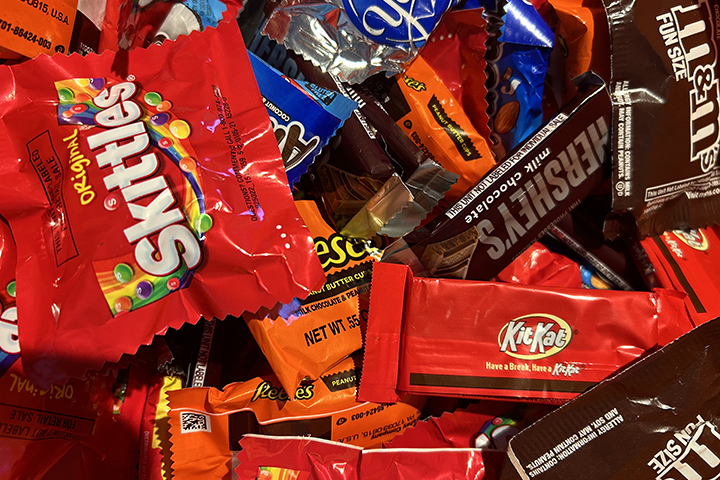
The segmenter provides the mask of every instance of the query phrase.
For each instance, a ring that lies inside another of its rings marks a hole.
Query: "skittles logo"
[[[80,78],[56,82],[58,97],[58,120],[61,125],[86,125],[67,137],[72,172],[77,174],[70,179],[76,183],[80,168],[72,168],[76,164],[99,169],[103,180],[73,184],[78,192],[92,183],[93,197],[106,195],[102,203],[109,216],[124,226],[120,240],[104,250],[93,262],[96,277],[113,315],[131,311],[154,302],[189,284],[195,269],[201,262],[205,234],[212,226],[212,219],[206,212],[202,180],[196,164],[196,154],[188,139],[191,133],[190,125],[172,112],[172,104],[156,92],[144,92],[132,81],[118,83],[99,78]],[[79,196],[82,206],[91,203],[93,199],[83,190],[85,197]],[[87,158],[75,151],[75,144],[83,147]]]
[[[373,0],[343,0],[343,6],[353,24],[365,35],[377,43],[388,45],[404,49],[411,48],[418,48],[424,44],[444,13],[450,6],[450,0],[431,1],[423,0],[416,1],[404,0],[384,0],[380,2]]]
[[[672,233],[681,241],[693,249],[700,251],[705,251],[710,247],[707,239],[701,230],[692,229],[690,230],[673,230]]]
[[[500,351],[512,357],[525,360],[535,360],[549,357],[560,352],[570,343],[573,333],[568,323],[559,317],[549,314],[529,314],[512,320],[502,327],[498,336],[498,343],[500,347]]]

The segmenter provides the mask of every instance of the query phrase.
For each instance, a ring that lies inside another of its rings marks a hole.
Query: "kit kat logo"
[[[535,360],[549,357],[560,352],[570,343],[573,333],[568,323],[559,317],[549,314],[528,314],[514,319],[503,326],[498,335],[498,343],[501,351],[512,357],[524,360]]]
[[[707,239],[701,230],[692,229],[690,230],[673,230],[673,234],[681,241],[693,249],[700,251],[707,251],[709,244]]]

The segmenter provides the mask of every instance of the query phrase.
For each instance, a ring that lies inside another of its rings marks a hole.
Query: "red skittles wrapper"
[[[588,290],[581,295],[578,289],[523,286],[519,285],[413,277],[410,267],[376,262],[373,271],[370,310],[359,399],[377,402],[393,401],[406,393],[429,395],[484,398],[523,398],[537,402],[560,403],[573,398],[644,354],[668,343],[693,327],[683,302],[683,295],[670,290],[657,289],[652,292],[635,292]]]
[[[223,318],[306,295],[325,281],[312,240],[293,204],[277,144],[236,25],[225,24],[160,46],[127,53],[128,76],[120,79],[110,71],[115,57],[110,51],[101,56],[43,57],[21,65],[0,67],[0,96],[7,100],[0,105],[0,198],[0,203],[18,243],[18,310],[24,319],[20,332],[25,367],[35,382],[43,386],[97,369],[150,342],[153,336],[205,316]]]

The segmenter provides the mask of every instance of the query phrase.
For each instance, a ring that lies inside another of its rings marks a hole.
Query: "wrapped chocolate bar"
[[[412,480],[420,478],[443,480],[482,480],[486,478],[484,462],[479,449],[448,449],[428,448],[406,449],[380,449],[366,450],[338,443],[299,437],[271,437],[256,435],[246,435],[239,443],[241,450],[237,455],[238,465],[235,469],[238,479],[245,480],[293,479],[302,480],[384,480],[390,478],[398,480]]]
[[[631,212],[636,221],[641,237],[675,229],[704,227],[717,221],[720,210],[720,168],[717,159],[720,148],[720,96],[717,39],[720,23],[716,14],[720,5],[717,1],[636,0],[610,0],[606,3],[613,45],[612,68],[613,119],[613,209]],[[608,233],[615,233],[615,224],[608,224]]]
[[[250,58],[254,73],[265,105],[268,111],[281,152],[291,188],[307,170],[307,168],[357,106],[356,102],[334,91],[305,82],[291,82],[277,71],[251,53]]]
[[[654,268],[655,279],[660,286],[677,290],[687,294],[686,305],[696,326],[720,315],[720,285],[716,280],[720,265],[720,227],[716,226],[708,229],[676,230],[648,237],[641,242]]]
[[[720,374],[720,320],[713,320],[701,326],[545,417],[511,439],[502,476],[503,480],[518,479],[560,480],[579,478],[586,480],[630,479],[679,480],[717,479],[720,472],[720,398],[717,379]]]
[[[218,27],[148,49],[136,49],[126,54],[130,77],[118,78],[111,70],[116,55],[40,57],[20,65],[0,67],[0,95],[7,100],[0,104],[0,154],[6,161],[0,164],[0,206],[16,236],[18,247],[18,310],[26,320],[19,327],[26,371],[41,386],[85,373],[151,342],[153,336],[202,317],[223,317],[308,295],[324,278],[312,241],[293,204],[276,141],[244,50],[237,25],[222,23]]]
[[[303,300],[296,300],[287,305],[275,306],[272,311],[259,314],[245,313],[243,317],[285,391],[295,391],[302,381],[316,381],[325,371],[362,347],[363,343],[362,333],[366,327],[372,266],[380,256],[380,252],[370,241],[355,241],[340,235],[327,225],[313,201],[296,201],[296,206],[314,238],[317,254],[325,272],[327,281],[321,288],[312,292]]]
[[[400,2],[379,2],[363,0],[346,1],[338,0],[294,0],[280,3],[269,17],[263,33],[296,52],[322,70],[337,76],[344,82],[359,83],[376,73],[384,71],[394,73],[403,72],[403,64],[410,61],[425,42],[443,14],[452,4],[451,0],[430,1],[422,0],[407,4]],[[306,33],[315,31],[315,36]]]
[[[559,218],[566,213],[603,180],[607,152],[610,98],[601,80],[599,85],[589,85],[537,132],[513,151],[460,200],[435,220],[397,241],[385,250],[383,261],[410,265],[416,275],[484,280],[493,278]],[[598,77],[587,75],[584,82],[599,81]]]
[[[226,386],[223,391],[209,388],[196,388],[171,391],[168,396],[170,404],[170,432],[172,436],[172,455],[174,478],[178,480],[199,478],[203,474],[213,474],[215,478],[226,478],[231,470],[232,452],[238,449],[238,442],[245,434],[256,433],[272,435],[306,435],[364,447],[378,447],[417,421],[425,401],[424,397],[408,396],[401,402],[393,404],[379,404],[356,401],[357,378],[359,371],[354,358],[350,357],[339,363],[314,382],[301,385],[293,393],[283,390],[275,376],[269,375]]]
[[[379,402],[394,401],[406,393],[469,397],[518,398],[557,403],[573,398],[635,359],[673,340],[693,327],[683,302],[683,295],[671,290],[658,289],[653,292],[629,292],[586,289],[581,296],[577,289],[539,287],[448,279],[414,278],[408,267],[380,262],[374,265],[370,310],[361,385],[359,391],[359,399]]]
[[[542,101],[545,77],[548,67],[550,53],[553,47],[553,33],[532,5],[528,2],[521,0],[480,0],[479,4],[487,10],[489,37],[486,50],[488,103],[496,155],[501,158],[541,126],[543,119]],[[469,2],[465,7],[474,6],[476,2]]]

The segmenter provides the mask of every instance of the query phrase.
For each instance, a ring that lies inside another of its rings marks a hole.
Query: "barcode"
[[[200,431],[205,432],[211,432],[211,426],[209,416],[204,414],[185,412],[181,412],[181,434]]]

